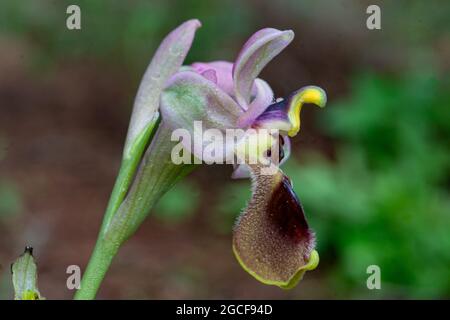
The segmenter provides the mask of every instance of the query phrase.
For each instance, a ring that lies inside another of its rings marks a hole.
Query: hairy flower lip
[[[315,241],[314,233],[310,229],[306,220],[303,209],[299,200],[292,189],[292,185],[288,177],[279,170],[276,175],[270,176],[261,175],[261,168],[254,166],[249,166],[252,171],[253,191],[251,199],[236,223],[233,234],[233,250],[237,259],[244,269],[258,280],[266,284],[276,285],[284,289],[292,288],[301,278],[305,271],[314,269],[318,263],[318,254],[314,251]]]

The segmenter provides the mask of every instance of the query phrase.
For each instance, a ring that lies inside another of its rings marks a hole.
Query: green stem
[[[80,289],[76,293],[74,298],[78,300],[89,300],[94,299],[102,281],[103,281],[104,277],[112,262],[112,261],[118,250],[118,247],[111,246],[106,242],[101,239],[99,239],[90,258],[88,265],[84,273],[81,283]]]
[[[137,229],[146,217],[151,209],[165,192],[171,188],[176,182],[187,174],[193,169],[193,165],[175,165],[171,159],[171,153],[174,143],[170,140],[171,130],[162,123],[159,127],[154,138],[147,150],[130,188],[127,187],[128,193],[125,198],[126,191],[122,192],[123,184],[120,180],[125,178],[129,179],[130,174],[126,172],[122,174],[122,170],[130,170],[130,165],[122,165],[108,208],[104,220],[97,242],[81,282],[81,287],[75,295],[75,299],[90,299],[94,298],[113,259],[120,247]],[[111,208],[116,208],[113,212]]]

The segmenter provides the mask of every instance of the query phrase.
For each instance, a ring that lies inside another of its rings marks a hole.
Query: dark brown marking
[[[279,185],[275,189],[267,207],[269,216],[269,218],[279,231],[281,235],[286,236],[296,243],[303,241],[309,241],[312,236],[307,223],[302,206],[300,201],[294,192],[288,177],[283,175],[283,177]]]

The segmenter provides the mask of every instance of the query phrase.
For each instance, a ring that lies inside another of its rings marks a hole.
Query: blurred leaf
[[[372,74],[360,75],[355,79],[351,96],[347,99],[329,106],[324,117],[323,127],[332,135],[341,139],[336,151],[336,160],[331,162],[316,154],[304,154],[304,163],[300,164],[291,158],[285,170],[294,182],[294,188],[303,202],[308,219],[312,227],[316,230],[319,250],[324,261],[334,266],[330,271],[331,281],[343,296],[368,296],[365,284],[367,266],[373,264],[380,265],[384,289],[379,294],[388,297],[405,296],[419,298],[450,297],[450,234],[447,229],[450,224],[450,200],[448,192],[450,154],[448,148],[450,121],[450,93],[446,87],[448,80],[429,73],[406,74],[401,77],[383,77]]]
[[[192,216],[197,210],[199,202],[200,191],[198,187],[191,182],[185,180],[180,182],[169,192],[164,195],[159,201],[155,208],[155,216],[160,220],[171,223],[178,223]]]
[[[237,181],[233,181],[225,186],[218,199],[215,208],[212,212],[210,217],[210,221],[214,229],[218,232],[225,234],[230,234],[236,219],[240,214],[242,210],[246,205],[247,201],[249,201],[251,194],[251,187],[250,180],[239,180]]]
[[[12,0],[5,0],[0,4],[0,34],[14,35],[33,49],[33,62],[40,66],[51,66],[60,61],[66,61],[70,58],[98,58],[117,64],[118,61],[125,61],[128,67],[140,74],[142,65],[146,65],[161,39],[172,29],[186,20],[196,18],[202,21],[204,26],[198,35],[186,62],[208,60],[213,56],[223,59],[234,59],[238,48],[229,45],[238,43],[235,38],[248,35],[251,29],[251,16],[255,15],[247,7],[246,3],[238,0],[232,0],[223,2],[187,0],[135,0],[131,2],[112,0],[105,6],[104,1],[98,0],[59,1],[45,0],[28,3],[24,3]],[[66,7],[75,3],[81,8],[81,30],[72,31],[66,28]]]
[[[19,193],[14,185],[10,182],[0,181],[0,219],[18,214],[22,211],[22,200]]]

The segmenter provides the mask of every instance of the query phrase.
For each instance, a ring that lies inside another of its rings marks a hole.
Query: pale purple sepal
[[[201,152],[210,142],[204,140],[202,133],[209,129],[223,131],[219,132],[223,137],[225,129],[236,128],[236,122],[242,111],[235,101],[226,93],[213,82],[193,71],[183,71],[174,75],[169,82],[161,97],[161,104],[160,108],[163,121],[174,130],[181,128],[187,131],[192,139],[187,140],[183,139],[182,142],[186,149],[192,153],[198,158],[204,158]],[[224,151],[223,158],[229,155]],[[201,124],[201,128],[197,127]]]
[[[179,70],[191,46],[196,30],[202,25],[198,20],[194,19],[185,22],[166,36],[154,55],[141,81],[135,100],[125,147],[125,154],[127,154],[136,138],[157,114],[161,92],[169,78]]]

